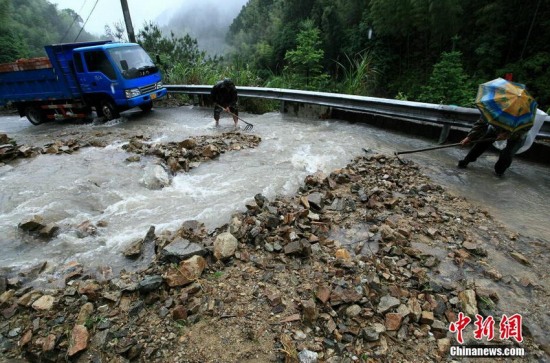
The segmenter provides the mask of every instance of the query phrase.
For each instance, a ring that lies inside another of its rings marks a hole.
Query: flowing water
[[[51,271],[57,266],[76,261],[91,268],[109,266],[115,274],[122,269],[129,270],[144,267],[126,259],[121,252],[135,240],[143,237],[151,225],[155,225],[157,234],[164,230],[175,230],[186,220],[195,219],[204,222],[209,231],[228,222],[233,212],[242,211],[255,194],[260,193],[271,199],[278,195],[293,195],[306,176],[317,171],[327,172],[344,166],[357,155],[364,155],[364,150],[391,154],[395,151],[433,146],[435,141],[415,138],[362,124],[333,120],[294,117],[277,113],[241,116],[255,125],[253,131],[263,139],[258,148],[224,153],[216,160],[203,163],[189,172],[174,176],[170,185],[160,190],[149,190],[143,181],[148,169],[158,161],[152,157],[145,157],[135,164],[124,161],[130,155],[121,148],[129,134],[141,133],[152,136],[154,142],[180,141],[190,136],[216,134],[232,130],[232,121],[228,116],[222,119],[220,129],[213,128],[212,109],[189,107],[175,108],[161,108],[148,115],[137,112],[128,112],[120,119],[110,122],[57,122],[35,126],[16,116],[0,116],[0,133],[6,133],[20,144],[43,145],[62,135],[69,137],[75,131],[89,133],[110,132],[112,141],[106,148],[84,148],[70,155],[45,155],[17,161],[15,165],[0,167],[0,268],[13,269],[28,267],[47,261]],[[405,159],[413,160],[436,182],[482,206],[511,229],[535,240],[531,246],[516,246],[520,252],[525,248],[537,248],[544,252],[550,240],[549,208],[550,202],[550,174],[547,166],[526,162],[517,157],[504,179],[496,178],[491,171],[497,155],[488,153],[466,170],[456,169],[456,163],[467,151],[456,147],[438,150],[406,155]],[[61,227],[61,233],[49,241],[32,237],[18,229],[18,223],[32,215],[40,215],[48,222],[54,222]],[[479,283],[497,290],[509,312],[524,311],[530,295],[514,288],[502,288],[487,279]],[[518,269],[510,271],[509,257],[487,245],[492,261],[499,265],[503,274],[518,275]],[[86,221],[96,224],[104,220],[107,225],[98,228],[97,235],[79,237],[75,227]],[[455,265],[443,265],[440,279],[458,279],[467,274],[476,274],[474,270],[457,272]],[[548,344],[542,328],[549,321],[548,316],[543,316],[540,322],[528,321],[532,332]],[[534,282],[538,276],[527,271],[519,271]],[[537,282],[549,289],[550,283],[547,278]],[[366,231],[342,231],[354,235]],[[446,253],[443,246],[439,253],[444,257]]]
[[[355,156],[364,154],[363,148],[377,152],[392,153],[396,150],[413,149],[430,145],[431,141],[412,138],[365,125],[334,120],[303,119],[274,113],[261,115],[242,115],[245,119],[255,125],[253,132],[263,138],[258,148],[222,154],[220,158],[173,177],[171,185],[160,190],[148,190],[143,182],[147,167],[156,163],[153,157],[142,158],[140,163],[128,163],[124,160],[130,155],[122,149],[123,137],[104,148],[84,148],[71,155],[44,155],[19,161],[16,167],[0,167],[0,247],[3,251],[0,261],[1,267],[26,266],[46,260],[55,265],[75,260],[89,266],[112,265],[115,269],[132,267],[121,255],[121,250],[137,238],[143,237],[150,226],[154,225],[158,233],[164,229],[175,230],[184,220],[195,219],[204,222],[209,230],[228,222],[232,213],[242,210],[257,192],[269,197],[293,194],[306,176],[319,170],[325,172],[344,166]],[[444,149],[410,155],[406,158],[421,164],[427,173],[438,182],[467,196],[483,205],[512,228],[535,238],[549,239],[550,229],[547,223],[547,207],[550,197],[550,177],[546,167],[516,159],[506,178],[498,179],[491,174],[491,166],[497,156],[489,154],[468,170],[455,169],[456,162],[466,151],[458,149]],[[17,117],[0,117],[0,132],[6,132],[20,144],[28,142],[38,146],[52,141],[50,135],[60,130],[68,134],[75,130],[93,132],[106,131],[151,133],[155,142],[179,141],[189,136],[221,133],[232,129],[230,118],[223,118],[219,129],[214,128],[210,109],[189,107],[159,109],[147,116],[137,113],[127,113],[121,119],[106,123],[56,123],[34,126]],[[39,215],[61,226],[61,233],[51,241],[38,240],[23,233],[17,227],[18,223],[32,215]],[[98,235],[79,238],[74,227],[86,221],[107,221],[107,226],[99,228]]]

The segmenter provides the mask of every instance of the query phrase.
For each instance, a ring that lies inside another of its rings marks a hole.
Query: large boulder
[[[143,177],[140,182],[147,188],[153,190],[161,189],[165,187],[170,185],[171,181],[170,177],[166,170],[160,165],[154,165],[145,167],[145,172]]]
[[[175,268],[171,268],[162,276],[169,287],[178,287],[187,285],[193,282],[199,278],[206,267],[207,264],[205,259],[201,256],[194,256],[182,262]]]
[[[238,247],[238,242],[236,238],[232,234],[228,232],[224,232],[217,236],[214,245],[214,255],[216,259],[221,260],[227,259],[234,255]]]

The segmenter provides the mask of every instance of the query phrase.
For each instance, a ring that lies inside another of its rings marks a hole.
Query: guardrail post
[[[280,113],[285,113],[285,102],[286,101],[282,100],[280,102]]]
[[[447,139],[449,135],[450,131],[450,125],[446,124],[444,124],[441,130],[438,143],[441,144],[443,144]]]

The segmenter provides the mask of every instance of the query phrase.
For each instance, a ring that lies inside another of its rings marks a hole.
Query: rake
[[[399,155],[403,154],[407,154],[420,152],[439,149],[448,148],[463,145],[460,143],[454,143],[452,144],[441,145],[437,146],[424,148],[405,151],[397,151],[393,154],[398,158],[398,160],[404,163],[399,157]],[[493,138],[484,138],[486,139],[482,139],[470,142],[469,145],[488,141],[494,141],[497,139]]]
[[[223,107],[220,105],[216,103],[216,107],[217,106],[221,108],[228,113],[235,117],[241,121],[246,124],[244,131],[251,131],[253,128],[253,124],[250,123],[244,120],[237,115],[227,110]]]
[[[396,155],[413,153],[426,151],[440,149],[453,147],[462,145],[460,142],[458,143],[448,144],[425,148],[411,150],[405,151],[396,151],[395,153]],[[487,138],[483,139],[472,141],[468,144],[474,144],[482,142],[490,141],[494,141],[497,139],[495,138]]]

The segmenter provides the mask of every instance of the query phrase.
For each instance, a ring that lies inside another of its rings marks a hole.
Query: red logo
[[[515,314],[509,317],[505,314],[503,314],[500,321],[499,328],[500,335],[499,336],[501,340],[513,338],[518,342],[523,342],[522,331],[522,316],[519,314]],[[475,327],[474,334],[474,339],[481,340],[485,337],[489,341],[494,338],[495,328],[495,321],[492,316],[484,317],[476,313],[476,319],[474,323]],[[449,331],[456,334],[457,343],[463,344],[464,342],[463,330],[469,325],[472,319],[461,312],[459,312],[457,320],[449,325]]]

